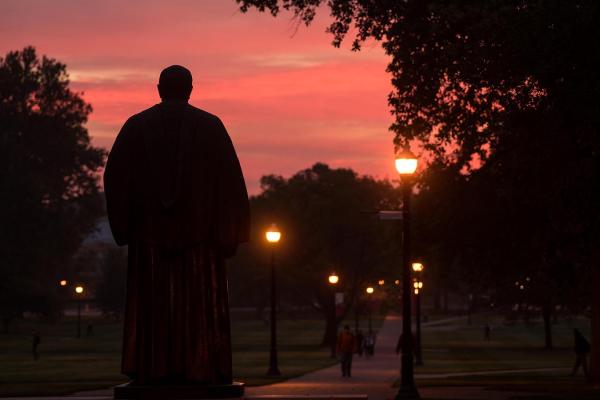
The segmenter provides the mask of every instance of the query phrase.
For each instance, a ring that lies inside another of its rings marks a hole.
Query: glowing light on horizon
[[[339,280],[339,276],[334,272],[328,278],[329,283],[332,284],[337,284]]]
[[[281,238],[281,233],[277,227],[276,224],[272,224],[268,231],[267,231],[265,235],[268,242],[273,243],[278,243]]]

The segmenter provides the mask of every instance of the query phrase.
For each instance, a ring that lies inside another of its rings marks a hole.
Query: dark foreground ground
[[[600,389],[587,384],[581,376],[573,378],[567,376],[574,360],[572,352],[572,327],[578,327],[588,336],[589,320],[583,318],[559,322],[553,326],[555,349],[543,350],[543,330],[540,322],[506,324],[501,316],[477,315],[469,326],[465,317],[438,316],[423,326],[424,365],[415,368],[417,385],[425,399],[600,399]],[[0,396],[32,396],[64,394],[111,386],[126,381],[119,373],[120,324],[111,320],[93,319],[94,336],[85,336],[79,339],[75,338],[76,327],[74,319],[66,319],[54,324],[40,321],[21,322],[12,334],[0,335]],[[396,390],[393,386],[399,374],[399,359],[393,350],[402,324],[397,316],[390,316],[380,331],[375,356],[369,359],[356,357],[354,377],[349,380],[340,379],[337,366],[323,369],[336,361],[329,358],[329,350],[319,346],[324,323],[316,315],[291,318],[282,314],[280,326],[280,369],[284,375],[281,379],[297,378],[270,386],[260,386],[248,389],[248,394],[368,393],[371,400],[392,398]],[[268,358],[268,326],[250,313],[238,312],[233,315],[234,364],[237,378],[251,385],[262,385],[279,382],[265,377]],[[31,330],[34,326],[42,334],[41,359],[35,363],[31,356]],[[491,341],[483,341],[483,326],[487,323],[493,327]],[[108,396],[111,392],[103,390],[88,395]],[[379,327],[381,320],[377,318],[374,325]]]

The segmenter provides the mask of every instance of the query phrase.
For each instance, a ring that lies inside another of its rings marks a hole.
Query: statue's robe
[[[232,379],[230,329],[227,284],[224,259],[234,254],[238,244],[249,240],[249,208],[247,192],[239,162],[228,134],[219,118],[184,102],[165,101],[130,118],[122,128],[109,155],[104,176],[104,184],[109,222],[117,245],[129,245],[126,306],[124,326],[122,372],[141,384],[157,382],[201,382],[209,384],[230,383]]]

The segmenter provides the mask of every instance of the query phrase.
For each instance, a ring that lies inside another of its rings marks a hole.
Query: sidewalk
[[[321,394],[325,395],[338,394],[367,394],[369,399],[380,400],[393,398],[397,390],[390,387],[399,375],[400,358],[395,353],[395,348],[402,324],[399,316],[388,316],[378,334],[375,349],[375,355],[369,359],[354,355],[351,378],[342,378],[339,365],[337,365],[310,373],[294,379],[272,385],[246,388],[246,396],[267,395],[300,395]]]
[[[398,389],[390,387],[400,377],[400,357],[395,354],[395,349],[402,326],[401,316],[388,314],[381,329],[378,334],[374,357],[368,359],[354,355],[352,371],[352,378],[342,378],[339,365],[316,371],[297,378],[267,386],[252,387],[246,388],[246,396],[283,395],[337,395],[342,394],[351,395],[366,394],[370,400],[385,400],[394,398]],[[460,400],[465,399],[474,400],[478,399],[487,400],[507,400],[519,394],[514,392],[492,392],[480,387],[432,387],[418,389],[422,399],[449,399]]]

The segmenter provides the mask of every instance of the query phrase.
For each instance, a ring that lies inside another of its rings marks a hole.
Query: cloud
[[[392,135],[388,131],[391,120],[387,103],[390,81],[385,71],[388,60],[379,46],[372,45],[357,53],[332,47],[330,35],[324,33],[329,17],[322,12],[311,27],[298,26],[286,13],[277,18],[255,12],[240,14],[233,0],[129,1],[76,2],[65,0],[17,0],[3,2],[0,17],[0,54],[32,44],[37,47],[40,54],[46,54],[67,64],[73,89],[84,92],[84,98],[95,108],[87,126],[95,144],[110,148],[119,129],[128,117],[160,101],[155,86],[162,68],[175,63],[187,66],[194,74],[194,90],[190,103],[222,117],[236,145],[251,192],[256,194],[260,176],[272,173],[289,175],[318,161],[337,167],[351,167],[359,172],[383,177],[392,174]]]

